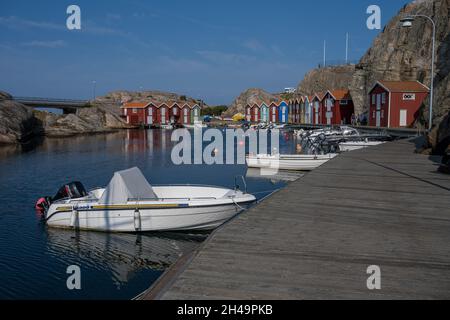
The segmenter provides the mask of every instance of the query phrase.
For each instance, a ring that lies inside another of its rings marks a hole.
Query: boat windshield
[[[71,199],[75,199],[82,198],[86,196],[87,196],[87,192],[85,188],[81,182],[77,181],[75,181],[67,184],[61,187],[53,198],[52,200],[53,202],[62,199],[70,198]]]

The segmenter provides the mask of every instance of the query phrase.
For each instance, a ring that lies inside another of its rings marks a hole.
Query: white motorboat
[[[162,231],[175,230],[205,230],[214,229],[245,209],[256,200],[254,196],[241,191],[219,187],[186,185],[182,186],[151,186],[137,167],[126,170],[116,172],[106,188],[99,188],[87,192],[79,181],[63,186],[54,198],[45,198],[35,206],[45,208],[45,220],[49,226],[54,227],[120,232]]]
[[[261,168],[279,170],[289,170],[306,171],[310,171],[318,167],[337,156],[337,154],[333,154],[329,154],[321,155],[289,155],[285,154],[283,155],[279,154],[275,155],[260,154],[256,155],[247,155],[246,159],[248,167],[253,168]]]
[[[196,122],[193,123],[195,124],[190,124],[184,125],[184,127],[190,129],[194,129],[207,128],[207,125],[200,121],[196,121]]]
[[[347,141],[345,142],[340,142],[339,145],[339,149],[341,152],[345,152],[352,151],[369,147],[379,145],[385,143],[384,141]]]
[[[159,127],[162,129],[172,130],[175,129],[175,125],[170,123],[171,124],[163,124]]]
[[[300,130],[296,131],[297,136],[300,138],[307,138],[314,139],[319,137],[320,136],[324,136],[324,138],[335,137],[359,136],[360,132],[358,130],[351,127],[345,126],[342,126],[333,128],[332,127],[324,128],[308,131]]]

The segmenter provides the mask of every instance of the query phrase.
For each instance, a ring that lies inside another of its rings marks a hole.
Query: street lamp
[[[96,80],[92,81],[93,87],[93,97],[95,101],[96,98],[96,81],[94,81]]]
[[[429,20],[432,24],[433,28],[432,43],[432,52],[431,73],[431,77],[430,96],[430,100],[429,123],[429,129],[431,132],[433,120],[433,115],[434,81],[434,76],[435,54],[435,41],[436,29],[436,25],[432,18],[428,16],[419,14],[417,15],[413,15],[407,16],[401,19],[402,25],[405,28],[411,28],[415,18],[425,18]]]

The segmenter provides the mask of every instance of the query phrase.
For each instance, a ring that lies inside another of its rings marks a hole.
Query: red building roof
[[[143,109],[149,107],[147,106],[152,105],[158,108],[162,106],[166,106],[169,108],[174,108],[172,107],[177,106],[183,109],[186,105],[187,106],[192,109],[196,106],[200,106],[196,103],[186,102],[176,102],[171,101],[167,102],[158,103],[148,102],[132,102],[124,103],[122,107],[120,108],[135,108],[139,109],[139,108]]]
[[[151,103],[145,102],[128,102],[130,103],[126,103],[120,108],[145,108]]]
[[[329,90],[328,93],[330,93],[335,100],[351,100],[351,98],[350,93],[348,89],[337,89],[335,90]]]
[[[378,85],[379,85],[385,89],[390,92],[424,92],[428,93],[429,92],[429,88],[421,83],[417,81],[378,81],[375,85],[369,92],[369,93],[373,91],[374,88]]]

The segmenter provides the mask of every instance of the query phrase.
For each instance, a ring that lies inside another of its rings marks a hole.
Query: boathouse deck
[[[213,233],[192,257],[186,257],[165,274],[151,289],[143,295],[143,299],[392,299],[450,299],[450,176],[437,173],[438,159],[414,153],[414,141],[403,140],[341,155],[283,189]],[[368,276],[366,272],[369,265],[378,265],[381,269],[381,290],[368,290],[366,284]]]

